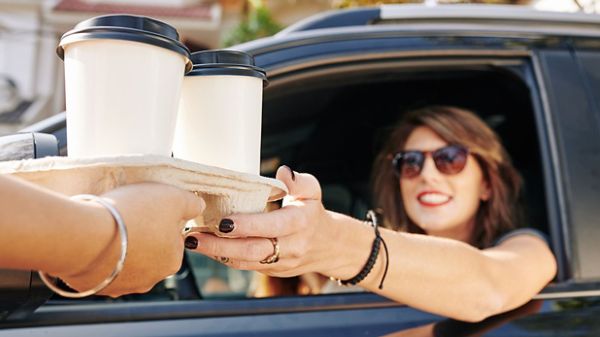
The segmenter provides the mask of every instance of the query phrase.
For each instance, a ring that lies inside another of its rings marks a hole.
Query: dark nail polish
[[[235,226],[233,220],[225,218],[226,219],[222,219],[219,225],[219,231],[223,233],[228,233],[232,232]]]
[[[185,239],[185,247],[188,249],[196,249],[198,245],[198,241],[197,238],[190,236]]]
[[[286,165],[282,165],[285,167],[290,171],[291,177],[294,182],[295,180],[295,174],[293,170],[288,166]]]

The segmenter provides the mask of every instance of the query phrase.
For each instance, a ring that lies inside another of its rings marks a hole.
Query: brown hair
[[[375,159],[372,179],[374,187],[375,204],[383,211],[386,226],[392,229],[424,234],[423,230],[409,218],[404,208],[397,178],[391,164],[391,157],[399,151],[403,150],[408,137],[416,127],[423,126],[430,128],[448,143],[465,145],[477,161],[491,190],[490,198],[480,204],[476,214],[476,224],[469,243],[479,248],[489,247],[498,236],[514,228],[521,221],[522,213],[519,201],[522,181],[495,132],[471,111],[455,107],[445,106],[431,106],[406,113],[391,133],[387,142]]]

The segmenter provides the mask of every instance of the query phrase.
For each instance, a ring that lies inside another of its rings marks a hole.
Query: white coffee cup
[[[262,100],[263,88],[266,83],[266,75],[264,70],[255,66],[253,57],[245,53],[231,50],[213,50],[192,53],[193,69],[185,76],[181,96],[173,150],[174,157],[236,171],[258,175],[260,167]]]
[[[181,86],[185,72],[191,68],[188,49],[178,41],[179,37],[177,31],[166,23],[146,17],[127,15],[109,15],[90,19],[82,22],[62,37],[57,52],[64,59],[67,121],[68,156],[77,158],[131,154],[150,154],[170,156],[172,152],[172,145]]]

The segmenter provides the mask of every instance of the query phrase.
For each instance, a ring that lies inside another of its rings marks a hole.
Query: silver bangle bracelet
[[[111,274],[99,284],[92,289],[80,292],[72,292],[61,289],[54,284],[55,278],[41,271],[38,272],[41,279],[49,289],[64,297],[71,298],[81,298],[93,295],[101,291],[111,284],[123,268],[127,253],[128,242],[126,226],[118,210],[104,199],[98,196],[86,194],[72,196],[71,199],[75,200],[94,201],[100,204],[110,212],[116,223],[118,228],[121,244],[121,251],[120,256],[115,268]]]

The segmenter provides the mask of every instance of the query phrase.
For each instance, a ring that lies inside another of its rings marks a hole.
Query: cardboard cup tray
[[[279,200],[287,194],[287,188],[280,180],[239,172],[168,157],[153,155],[127,155],[123,156],[76,159],[65,157],[56,157],[0,162],[0,174],[10,174],[66,195],[91,194],[99,195],[120,186],[144,182],[156,182],[172,185],[188,191],[197,192],[206,202],[207,206],[202,216],[195,220],[197,227],[206,227],[214,232],[222,218],[233,213],[254,213],[264,211],[268,201]]]

